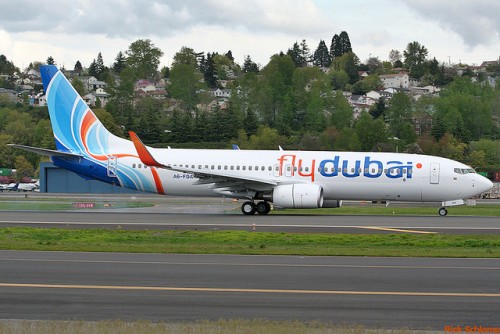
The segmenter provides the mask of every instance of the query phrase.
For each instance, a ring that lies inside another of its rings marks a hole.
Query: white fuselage
[[[476,196],[492,187],[491,182],[485,178],[475,173],[457,173],[456,169],[462,170],[471,168],[461,163],[440,157],[411,154],[347,152],[299,151],[212,150],[156,149],[150,148],[152,154],[163,164],[179,170],[157,169],[165,194],[191,196],[220,196],[221,192],[210,183],[200,183],[194,173],[219,175],[238,179],[255,180],[255,191],[273,188],[260,181],[275,182],[279,184],[304,183],[315,183],[323,188],[324,199],[358,200],[415,201],[419,202],[456,200]],[[126,158],[118,160],[118,168],[125,166],[148,174],[151,167],[145,168],[139,159]],[[143,189],[155,193],[156,189]],[[233,197],[245,197],[235,193]],[[186,169],[193,172],[184,173]]]

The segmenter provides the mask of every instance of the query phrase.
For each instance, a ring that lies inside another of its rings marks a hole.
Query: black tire
[[[270,204],[266,201],[262,201],[258,203],[257,202],[256,208],[256,212],[260,215],[265,215],[269,213],[271,208]]]
[[[256,206],[253,202],[249,201],[245,202],[244,202],[241,207],[241,210],[244,215],[251,215],[255,214],[256,210]]]
[[[443,207],[441,207],[438,211],[439,215],[442,216],[446,216],[448,213],[447,209]]]

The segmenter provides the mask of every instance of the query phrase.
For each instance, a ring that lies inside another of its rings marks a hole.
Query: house
[[[149,92],[154,91],[157,89],[155,85],[151,82],[149,80],[143,79],[139,79],[135,84],[135,91],[141,90],[144,92]]]
[[[88,78],[86,82],[87,86],[87,89],[90,91],[94,91],[99,88],[104,88],[106,87],[106,83],[102,81],[96,80],[98,79],[92,76]]]
[[[229,89],[220,89],[218,88],[211,91],[212,95],[217,98],[230,98],[231,94],[231,90]]]
[[[383,84],[384,89],[385,88],[408,88],[410,85],[410,79],[408,73],[407,73],[403,71],[398,72],[400,73],[394,74],[380,75],[379,77]]]

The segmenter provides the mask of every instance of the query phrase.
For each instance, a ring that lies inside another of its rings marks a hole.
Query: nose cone
[[[482,176],[478,175],[478,177],[476,181],[476,188],[479,193],[483,193],[493,188],[493,183],[488,179]]]

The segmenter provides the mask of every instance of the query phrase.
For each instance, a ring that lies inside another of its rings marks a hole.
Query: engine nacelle
[[[342,200],[324,200],[323,203],[322,208],[338,208],[342,206]]]
[[[275,206],[286,208],[320,208],[323,204],[323,191],[322,187],[315,184],[290,184],[286,185],[281,185],[274,188],[272,196],[272,201]]]

